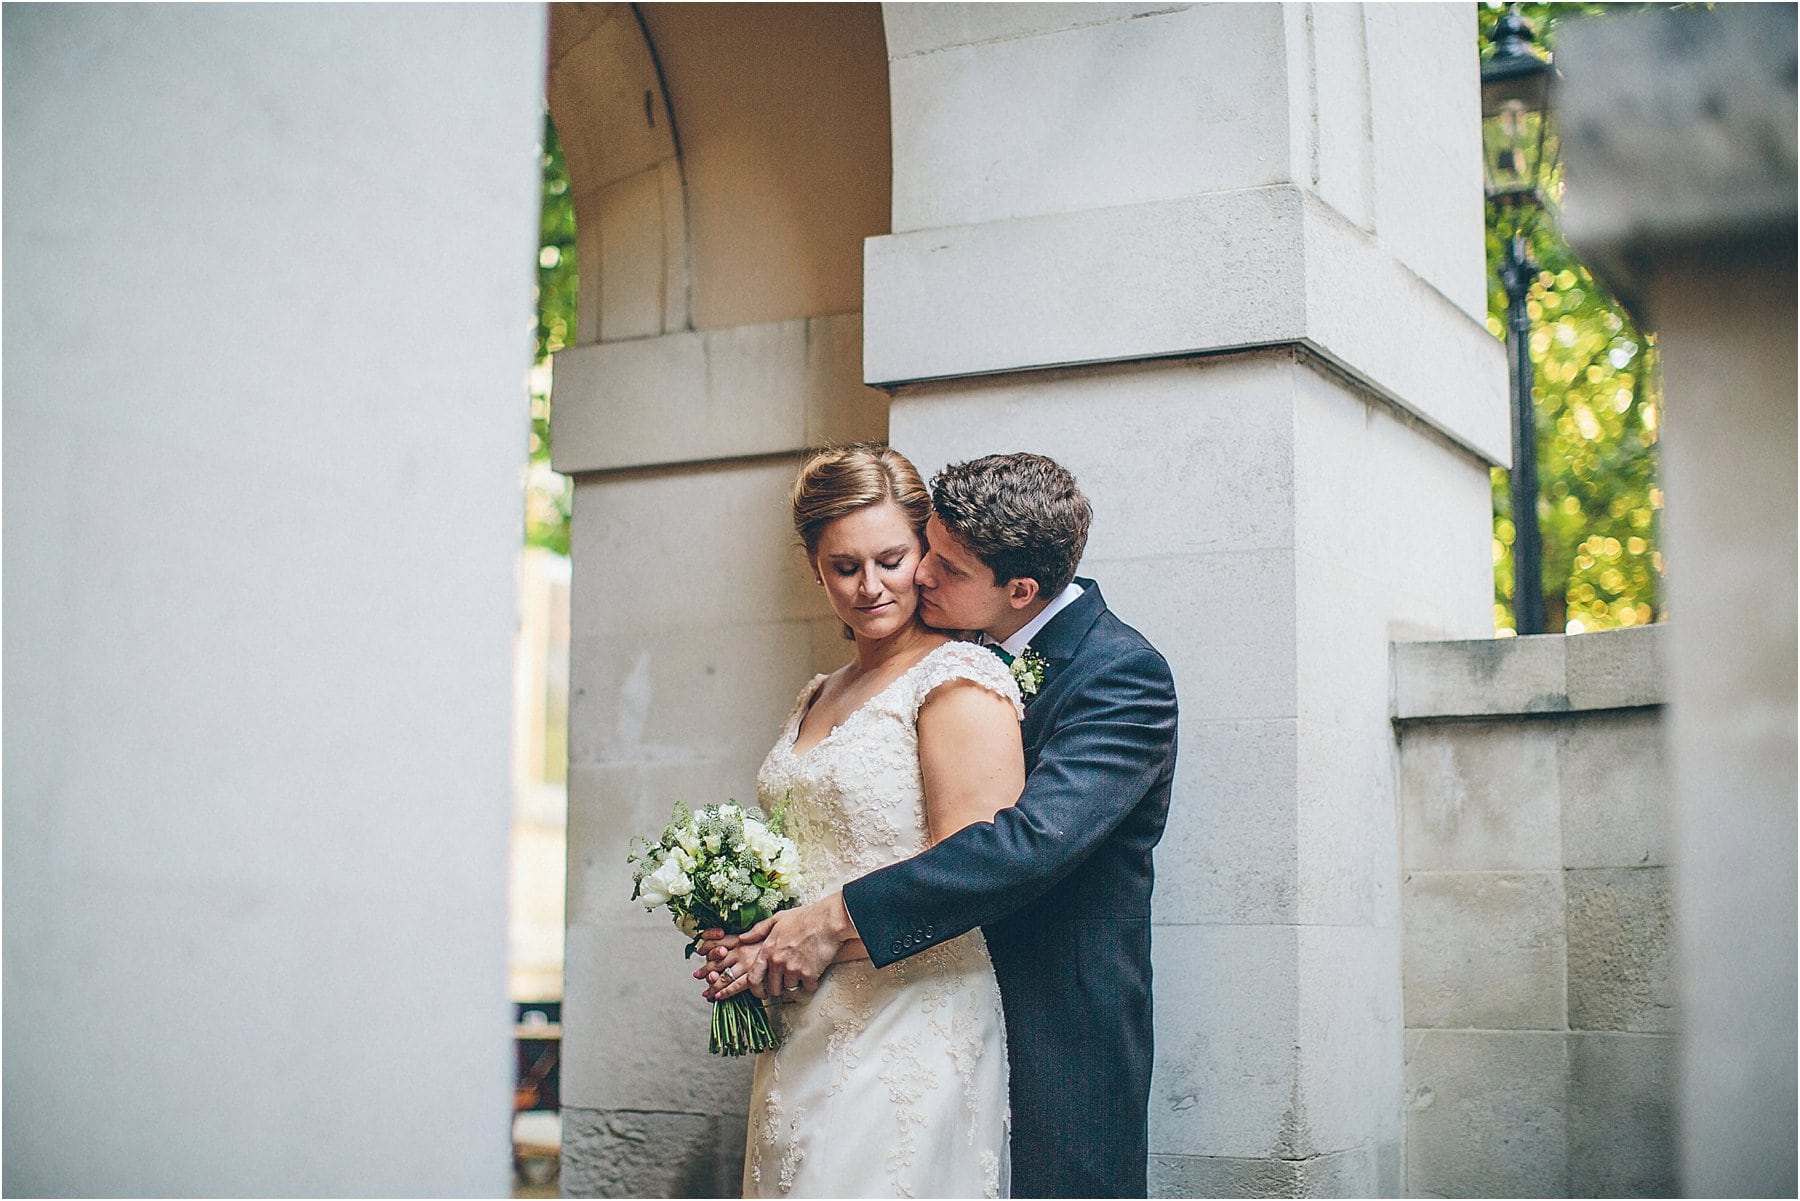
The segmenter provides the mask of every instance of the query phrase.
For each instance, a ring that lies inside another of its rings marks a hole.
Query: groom
[[[1001,990],[1008,1034],[1012,1117],[1012,1194],[1019,1197],[1146,1197],[1147,1127],[1153,1048],[1150,935],[1152,850],[1164,832],[1176,756],[1176,696],[1167,662],[1142,636],[1112,615],[1093,581],[1075,579],[1092,511],[1068,472],[1049,458],[1025,453],[990,456],[947,468],[934,478],[927,552],[916,574],[923,621],[941,629],[979,630],[1020,675],[1042,676],[1022,723],[1028,781],[1017,805],[956,833],[920,855],[847,883],[841,892],[781,914],[743,938],[764,945],[746,978],[753,993],[767,997],[795,987],[813,988],[844,942],[860,937],[878,968],[982,926]]]

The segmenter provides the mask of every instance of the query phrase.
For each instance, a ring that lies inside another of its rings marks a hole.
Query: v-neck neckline
[[[866,709],[884,697],[940,650],[952,643],[946,642],[932,649],[831,727],[824,736],[804,750],[797,749],[800,730],[829,674],[821,674],[815,678],[811,695],[797,713],[787,744],[788,753],[797,761],[802,761],[830,740]]]

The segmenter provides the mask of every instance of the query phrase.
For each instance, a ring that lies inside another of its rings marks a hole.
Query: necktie
[[[987,648],[995,654],[1002,662],[1010,667],[1016,657],[1009,653],[999,643],[987,643]]]

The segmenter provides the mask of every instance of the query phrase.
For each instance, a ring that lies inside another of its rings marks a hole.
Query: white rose
[[[692,884],[676,860],[671,857],[665,859],[655,870],[643,877],[639,886],[639,900],[648,908],[666,904],[674,897],[691,893]]]
[[[700,839],[691,825],[685,825],[676,832],[676,841],[681,848],[691,854],[697,853],[701,845]]]
[[[697,865],[698,860],[684,849],[677,847],[672,854],[672,859],[679,864],[682,873],[691,873]]]
[[[706,837],[703,841],[706,849],[709,853],[714,854],[718,853],[722,844],[722,836],[718,834],[714,834]]]
[[[763,867],[767,869],[774,865],[781,853],[786,840],[770,832],[766,826],[753,820],[747,820],[744,824],[744,842],[757,856]]]

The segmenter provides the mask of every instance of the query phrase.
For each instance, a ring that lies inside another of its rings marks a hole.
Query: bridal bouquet
[[[797,902],[797,849],[782,833],[782,811],[767,817],[760,809],[736,804],[707,805],[696,814],[677,801],[672,820],[654,844],[637,837],[627,861],[635,865],[633,897],[650,910],[667,905],[678,929],[690,938],[687,955],[694,954],[701,930],[716,928],[736,935]],[[780,1042],[760,1001],[745,991],[713,1005],[710,1052],[735,1056],[773,1049]]]

